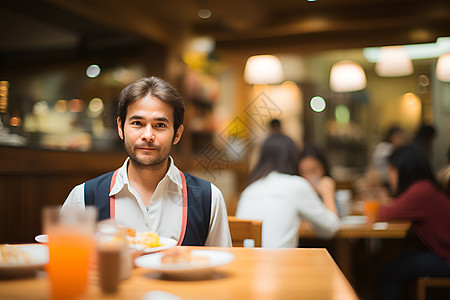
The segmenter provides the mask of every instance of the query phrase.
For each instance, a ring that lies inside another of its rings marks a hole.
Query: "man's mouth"
[[[144,151],[152,151],[159,150],[159,147],[155,146],[137,146],[136,149]]]

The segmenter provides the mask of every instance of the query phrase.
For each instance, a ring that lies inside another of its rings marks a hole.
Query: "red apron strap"
[[[184,239],[186,230],[187,222],[187,211],[188,203],[187,194],[187,190],[186,179],[184,173],[180,170],[179,170],[182,180],[182,198],[183,204],[182,219],[182,223],[180,235],[177,245],[181,245]]]
[[[110,218],[114,220],[115,218],[115,195],[111,195],[110,198]],[[117,169],[113,174],[110,185],[110,192],[111,192],[116,180],[116,177],[119,169]]]

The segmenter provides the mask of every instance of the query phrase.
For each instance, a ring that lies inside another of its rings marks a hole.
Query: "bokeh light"
[[[73,99],[68,102],[68,107],[69,111],[74,112],[82,112],[84,109],[84,105],[85,107],[83,100],[79,99]]]
[[[104,108],[104,104],[101,98],[93,98],[89,103],[88,107],[89,113],[92,117],[96,117],[98,116],[103,112]]]
[[[65,100],[59,100],[55,103],[54,108],[54,109],[56,112],[63,113],[67,111],[67,101]]]
[[[49,107],[47,102],[45,101],[38,101],[40,102],[36,102],[33,106],[33,113],[36,115],[43,115],[48,113],[49,111]]]
[[[348,124],[350,120],[350,112],[347,106],[340,104],[342,105],[337,105],[336,109],[335,110],[335,116],[337,123],[342,124]]]
[[[101,70],[99,66],[94,64],[89,66],[86,71],[86,75],[91,78],[95,78],[96,77],[100,74]]]
[[[323,112],[326,107],[326,102],[323,98],[319,96],[314,96],[310,101],[310,106],[313,111],[318,112]]]
[[[12,117],[10,120],[10,125],[14,127],[17,127],[21,125],[22,121],[20,117]]]

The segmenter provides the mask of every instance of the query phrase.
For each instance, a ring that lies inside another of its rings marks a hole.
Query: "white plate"
[[[35,237],[35,241],[39,242],[40,243],[47,243],[48,241],[48,236],[44,234],[40,234],[42,235],[39,235]]]
[[[28,244],[24,245],[10,245],[16,247],[17,247],[23,250],[28,253],[31,259],[31,262],[27,264],[0,264],[0,275],[5,276],[15,276],[29,274],[38,270],[43,269],[48,262],[48,248],[46,245],[32,244]]]
[[[158,247],[146,248],[140,245],[130,244],[130,248],[136,250],[141,251],[147,253],[152,253],[168,249],[175,246],[177,243],[177,241],[171,238],[164,237],[160,237],[160,241],[162,245],[163,246]]]
[[[130,244],[130,249],[136,250],[139,251],[146,253],[152,253],[168,249],[176,245],[177,241],[171,238],[164,237],[160,237],[160,241],[163,245],[159,247],[147,248],[143,246],[139,245]],[[48,241],[48,236],[43,234],[35,237],[35,240],[40,243],[47,243]]]
[[[170,263],[164,264],[160,261],[165,253],[159,253],[148,255],[144,255],[135,259],[135,264],[140,267],[154,270],[159,271],[163,273],[170,274],[186,274],[197,273],[211,270],[217,267],[230,263],[234,259],[234,255],[230,253],[225,251],[209,250],[192,250],[191,255],[196,256],[204,256],[209,258],[209,263],[205,264],[194,263]]]
[[[368,221],[367,220],[366,216],[352,215],[348,216],[346,216],[341,219],[341,223],[345,225],[357,225],[364,224]]]

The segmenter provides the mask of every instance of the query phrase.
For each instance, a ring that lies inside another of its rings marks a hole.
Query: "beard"
[[[130,158],[133,163],[136,167],[145,168],[156,168],[165,167],[164,163],[166,163],[172,149],[172,144],[168,147],[163,147],[156,145],[152,143],[143,143],[135,145],[130,144],[125,138],[124,141],[124,148],[127,154]],[[143,150],[139,150],[140,147],[151,147],[156,149],[147,154],[144,153],[138,154]]]

